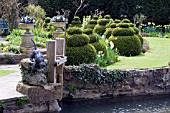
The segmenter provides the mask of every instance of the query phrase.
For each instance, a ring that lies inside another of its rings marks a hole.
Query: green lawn
[[[119,62],[116,63],[107,67],[107,69],[137,69],[154,68],[166,66],[168,65],[168,62],[170,62],[170,39],[164,38],[155,38],[147,37],[145,38],[148,42],[149,41],[150,46],[150,50],[144,54],[138,56],[132,57],[122,57]]]
[[[8,75],[14,72],[17,72],[14,70],[0,70],[0,77]]]

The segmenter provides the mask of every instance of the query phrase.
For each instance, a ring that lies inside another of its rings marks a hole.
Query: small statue
[[[44,57],[40,51],[38,50],[37,50],[35,42],[31,39],[31,41],[32,41],[34,45],[34,49],[30,56],[30,59],[33,63],[33,67],[35,67],[39,69],[41,69],[46,66],[46,63],[44,61]]]

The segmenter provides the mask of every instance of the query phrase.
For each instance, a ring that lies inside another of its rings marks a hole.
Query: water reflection
[[[62,106],[63,110],[62,109],[61,113],[170,113],[170,96],[166,95],[161,96],[141,97],[129,98],[119,97],[119,99],[111,99],[86,101],[76,102],[63,102]]]

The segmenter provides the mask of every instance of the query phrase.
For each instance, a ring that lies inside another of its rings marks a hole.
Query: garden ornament
[[[31,54],[30,57],[30,59],[33,63],[33,67],[39,68],[40,69],[46,66],[46,63],[44,61],[44,57],[40,51],[38,50],[37,50],[35,42],[31,39],[31,40],[34,44],[34,49]]]

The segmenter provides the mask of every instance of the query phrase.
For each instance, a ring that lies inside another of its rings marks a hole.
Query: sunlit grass
[[[13,70],[0,70],[0,77],[8,75],[17,71]]]
[[[145,38],[148,42],[149,41],[150,46],[150,50],[147,52],[138,56],[132,57],[122,57],[119,62],[116,63],[107,67],[109,69],[137,69],[154,68],[166,66],[168,65],[168,62],[170,62],[170,39],[164,38],[155,38],[147,37]]]

